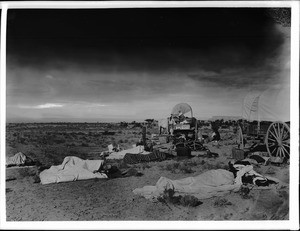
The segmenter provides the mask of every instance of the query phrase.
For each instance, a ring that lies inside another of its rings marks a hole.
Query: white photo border
[[[111,230],[114,229],[129,229],[133,230],[144,229],[158,230],[165,229],[172,229],[176,230],[181,229],[197,230],[224,229],[232,230],[241,229],[290,229],[295,230],[299,229],[299,123],[299,1],[181,1],[117,1],[59,2],[22,1],[24,2],[0,2],[0,6],[2,11],[1,18],[1,91],[0,99],[1,101],[1,153],[0,157],[1,169],[0,175],[1,179],[0,206],[0,229],[30,229],[34,230],[47,229],[51,230],[60,229],[88,230],[101,229]],[[290,179],[290,220],[286,221],[148,221],[86,221],[52,222],[45,221],[41,222],[6,222],[6,215],[5,186],[5,137],[6,115],[6,40],[7,10],[12,9],[85,9],[108,8],[156,8],[159,7],[163,8],[168,7],[174,8],[187,7],[291,7],[292,11],[291,26],[291,111],[291,136]]]

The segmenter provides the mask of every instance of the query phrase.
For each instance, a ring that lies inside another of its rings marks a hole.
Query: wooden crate
[[[240,149],[236,147],[233,147],[232,150],[232,158],[236,160],[241,160],[245,159],[245,153],[243,149]]]

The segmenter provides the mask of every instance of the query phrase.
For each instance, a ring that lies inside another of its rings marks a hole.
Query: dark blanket
[[[167,156],[166,155],[166,154],[157,150],[153,150],[153,152],[148,154],[136,154],[126,153],[123,159],[123,162],[127,164],[135,164],[144,162],[159,161],[165,160]]]

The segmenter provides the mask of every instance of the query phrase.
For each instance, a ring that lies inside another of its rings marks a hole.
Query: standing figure
[[[169,122],[170,134],[173,136],[174,127],[176,123],[175,122],[174,117],[173,119],[173,115],[172,113],[169,119]]]

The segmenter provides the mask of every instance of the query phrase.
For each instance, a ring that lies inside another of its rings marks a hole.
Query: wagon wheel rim
[[[289,158],[290,156],[290,129],[288,125],[286,123],[282,122],[273,122],[269,127],[267,131],[266,138],[266,146],[270,157],[273,156],[283,158]]]

